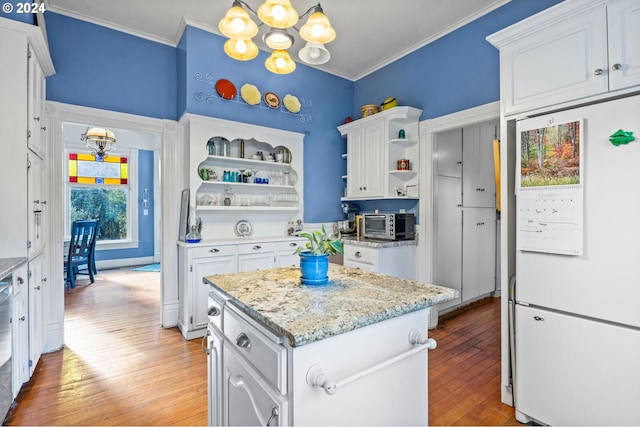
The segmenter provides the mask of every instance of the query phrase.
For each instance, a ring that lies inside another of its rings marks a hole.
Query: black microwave
[[[411,213],[378,213],[366,214],[363,214],[363,237],[368,238],[391,240],[411,240],[415,239],[415,214]]]

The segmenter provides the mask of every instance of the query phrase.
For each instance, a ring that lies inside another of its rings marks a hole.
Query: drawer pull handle
[[[599,68],[594,71],[594,75],[599,76],[597,75],[602,75],[604,71],[603,69]]]
[[[221,313],[219,309],[217,307],[213,306],[208,308],[208,316],[219,316]]]
[[[260,250],[262,247],[259,245],[254,246],[252,249],[255,250]]]
[[[273,406],[271,409],[271,415],[266,424],[267,427],[271,426],[272,421],[274,421],[279,416],[279,412],[277,406]]]
[[[220,250],[216,248],[212,248],[212,249],[208,251],[211,253],[218,253]]]
[[[616,63],[612,66],[612,70],[618,70],[622,69],[622,65],[620,63]]]
[[[238,347],[250,349],[251,347],[251,343],[248,336],[244,333],[240,333],[236,339],[236,343]]]
[[[298,244],[294,242],[293,242],[289,244],[290,247],[294,247],[298,246]]]
[[[330,380],[324,373],[321,367],[314,365],[309,368],[306,375],[306,381],[308,385],[323,388],[328,395],[332,395],[336,394],[337,390],[348,384],[374,373],[414,355],[429,348],[429,344],[427,341],[426,345],[418,345],[411,349],[390,358],[341,380],[335,382]]]
[[[355,252],[354,256],[357,258],[361,258],[362,256],[361,252],[360,251],[356,251],[358,252]]]
[[[209,331],[207,329],[207,333],[203,336],[201,344],[202,350],[207,354],[205,355],[210,355],[210,350],[207,345],[207,340],[210,335]]]

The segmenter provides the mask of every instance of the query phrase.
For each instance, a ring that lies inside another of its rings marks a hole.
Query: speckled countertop
[[[379,239],[373,239],[358,237],[349,237],[343,236],[343,243],[351,244],[359,246],[363,246],[377,248],[395,247],[406,246],[415,246],[418,244],[418,240],[400,240],[394,241]]]
[[[13,258],[0,258],[0,279],[5,277],[18,267],[27,261],[27,257],[15,257]]]
[[[300,346],[434,305],[457,297],[457,290],[364,271],[330,263],[329,277],[330,284],[322,286],[301,285],[299,268],[292,267],[204,277],[204,281],[221,291],[249,315],[276,333],[285,337],[293,347]]]

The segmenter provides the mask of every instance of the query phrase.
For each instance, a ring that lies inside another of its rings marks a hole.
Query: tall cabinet
[[[55,73],[43,34],[39,27],[8,19],[0,18],[0,49],[3,59],[0,68],[0,141],[3,151],[0,157],[0,189],[5,207],[0,225],[0,257],[28,257],[27,272],[20,275],[17,320],[12,323],[17,345],[14,350],[12,362],[18,381],[13,393],[18,391],[22,383],[28,381],[36,366],[44,347],[44,293],[46,289],[49,260],[47,253],[46,235],[48,221],[47,210],[48,188],[46,184],[47,162],[46,129],[44,117],[45,77]]]
[[[499,121],[495,120],[446,131],[436,134],[435,162],[436,168],[435,188],[436,200],[435,214],[434,283],[456,289],[461,293],[455,300],[439,305],[439,309],[445,309],[471,301],[494,291],[496,284],[496,217],[495,178],[493,158],[493,141],[498,135]]]

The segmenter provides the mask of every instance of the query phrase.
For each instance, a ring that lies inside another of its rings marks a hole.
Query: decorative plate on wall
[[[237,90],[235,86],[231,81],[225,79],[221,79],[216,82],[215,87],[217,92],[223,99],[232,100],[237,94]]]
[[[264,100],[267,105],[271,108],[279,108],[280,104],[280,100],[278,96],[275,93],[271,92],[266,92],[264,96]]]

